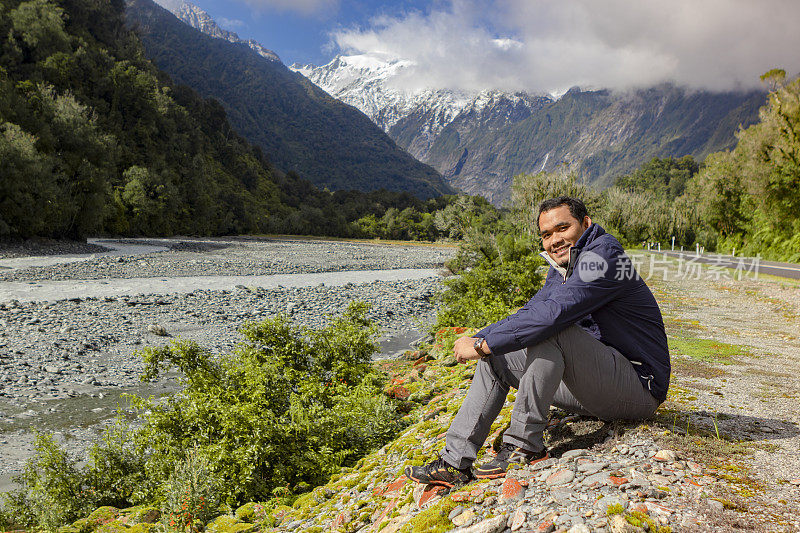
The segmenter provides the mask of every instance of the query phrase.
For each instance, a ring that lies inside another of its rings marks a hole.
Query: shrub
[[[438,296],[443,307],[438,314],[435,329],[450,326],[480,327],[503,318],[530,299],[542,285],[543,277],[538,268],[543,265],[531,236],[509,233],[499,237],[486,234],[475,235],[464,242],[456,258],[458,268],[463,268],[460,275],[445,281],[445,290]]]
[[[373,373],[370,360],[376,348],[374,341],[377,329],[364,318],[368,307],[362,303],[353,303],[344,314],[319,331],[292,324],[284,317],[246,325],[242,330],[246,340],[226,359],[216,360],[194,343],[177,342],[167,347],[145,351],[146,377],[154,376],[167,367],[176,366],[184,373],[184,391],[162,402],[138,400],[138,407],[150,410],[146,424],[136,437],[147,454],[148,476],[161,480],[169,478],[175,465],[185,460],[186,450],[194,448],[198,457],[207,462],[210,473],[218,479],[225,502],[230,505],[268,499],[273,488],[284,486],[294,487],[303,482],[317,484],[341,466],[352,462],[365,452],[389,439],[397,429],[399,421],[392,404],[381,395],[382,378]],[[164,498],[163,486],[158,497]]]
[[[161,504],[167,518],[178,529],[192,529],[218,512],[222,502],[233,507],[248,501],[272,501],[276,506],[293,502],[289,488],[301,493],[392,438],[401,426],[393,404],[381,391],[386,377],[376,374],[371,363],[377,328],[366,319],[367,304],[353,302],[344,314],[319,331],[293,324],[284,316],[243,327],[245,341],[231,354],[218,359],[194,343],[178,341],[166,347],[144,350],[145,380],[175,366],[182,372],[183,391],[160,400],[131,397],[133,405],[146,413],[143,427],[133,430],[121,422],[107,430],[104,439],[91,450],[89,464],[80,470],[49,436],[37,436],[36,453],[16,480],[22,487],[6,496],[1,523],[54,529],[87,514],[100,504],[121,507],[145,502]]]
[[[23,526],[37,525],[47,530],[54,530],[59,526],[78,518],[92,509],[95,500],[89,492],[83,490],[83,475],[76,466],[76,462],[61,449],[50,435],[37,434],[34,443],[34,455],[28,460],[22,473],[12,479],[22,487],[11,493],[3,494],[6,516],[5,520]]]

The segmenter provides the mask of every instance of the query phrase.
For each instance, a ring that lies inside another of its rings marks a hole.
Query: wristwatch
[[[481,359],[486,359],[488,358],[490,354],[484,354],[481,347],[485,341],[485,339],[481,337],[477,337],[473,345],[474,348],[481,357]]]

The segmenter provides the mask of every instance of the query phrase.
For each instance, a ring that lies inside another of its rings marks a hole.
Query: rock
[[[641,528],[636,527],[629,523],[627,521],[623,516],[619,515],[613,515],[609,520],[609,527],[612,533],[637,533],[641,531]]]
[[[599,511],[603,512],[607,511],[610,506],[615,505],[619,505],[624,508],[627,503],[627,498],[623,494],[615,495],[608,495],[601,498],[596,502],[595,506]]]
[[[559,470],[548,476],[545,481],[548,486],[558,485],[572,482],[575,478],[575,474],[572,470],[565,469]]]
[[[590,528],[586,525],[582,523],[578,524],[576,524],[571,527],[568,531],[567,533],[591,533],[591,532]]]
[[[474,509],[470,508],[465,510],[452,519],[451,520],[455,526],[459,527],[463,526],[471,521],[475,515]]]
[[[524,524],[527,518],[526,512],[522,509],[519,509],[513,513],[508,523],[508,527],[513,531],[520,529]]]
[[[676,460],[676,455],[673,451],[666,449],[662,449],[657,452],[653,458],[654,460],[662,462],[672,462]]]
[[[561,455],[562,459],[568,459],[580,457],[585,456],[589,454],[588,450],[584,449],[576,449],[572,450],[568,450]]]
[[[463,530],[461,533],[497,533],[505,529],[507,521],[507,517],[502,515],[496,517],[484,520],[474,525]]]
[[[555,529],[555,525],[552,520],[545,520],[540,522],[536,525],[532,531],[536,533],[552,533]]]
[[[437,485],[426,485],[418,484],[414,489],[413,496],[418,509],[424,509],[441,499],[441,493],[445,491],[445,487]]]
[[[459,505],[458,505],[449,513],[448,518],[449,520],[453,521],[453,519],[461,514],[464,510],[463,506]]]
[[[168,336],[166,329],[162,325],[156,324],[152,324],[147,326],[147,331],[152,334],[158,336]]]
[[[707,502],[708,505],[711,510],[716,513],[720,513],[723,512],[724,508],[724,504],[718,500],[714,499],[708,499]]]
[[[506,478],[500,490],[500,502],[515,501],[523,498],[525,490],[518,480],[511,478]]]

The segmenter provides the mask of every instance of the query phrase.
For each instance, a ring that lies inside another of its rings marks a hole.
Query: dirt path
[[[635,259],[662,307],[673,359],[673,374],[669,400],[663,408],[661,425],[671,426],[672,434],[706,435],[726,445],[706,446],[706,461],[718,467],[721,478],[730,482],[732,493],[726,507],[733,507],[768,530],[800,530],[798,515],[800,502],[800,282],[793,280],[733,271],[705,268],[687,269],[687,264],[674,260],[664,261],[662,256],[642,254]],[[703,453],[703,445],[697,445],[694,453]]]

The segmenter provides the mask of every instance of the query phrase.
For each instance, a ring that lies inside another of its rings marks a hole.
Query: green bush
[[[177,341],[167,347],[144,350],[146,380],[176,366],[182,373],[183,391],[163,399],[132,398],[133,405],[144,413],[145,425],[135,430],[120,423],[108,429],[103,440],[91,450],[89,463],[81,470],[48,435],[36,439],[36,452],[17,481],[22,488],[5,495],[5,507],[0,518],[6,523],[54,529],[87,514],[100,504],[121,507],[148,502],[159,504],[178,528],[207,521],[222,503],[234,507],[246,502],[272,500],[289,503],[294,499],[289,491],[303,492],[392,438],[401,426],[393,402],[382,393],[385,377],[376,374],[371,363],[377,329],[366,317],[367,304],[354,302],[342,316],[331,319],[327,327],[317,330],[292,324],[283,316],[243,327],[244,340],[233,353],[218,359],[194,343]]]
[[[318,484],[337,469],[389,439],[398,428],[398,418],[391,403],[381,393],[382,379],[372,372],[371,355],[377,350],[374,341],[377,330],[365,317],[367,305],[353,302],[342,317],[332,319],[330,325],[318,331],[292,324],[284,317],[246,325],[242,330],[246,341],[224,360],[217,360],[193,343],[177,342],[167,347],[145,351],[146,377],[153,377],[166,368],[176,366],[184,373],[183,391],[161,402],[139,400],[137,405],[150,411],[146,424],[136,437],[147,454],[147,474],[154,479],[168,479],[176,465],[185,460],[186,449],[195,449],[197,456],[208,461],[210,474],[218,478],[224,501],[230,505],[268,499],[273,489],[282,486],[294,487],[302,482]]]
[[[441,306],[434,329],[451,326],[480,327],[508,316],[516,308],[528,301],[542,285],[543,277],[539,269],[544,263],[537,253],[537,249],[532,237],[521,234],[510,233],[498,237],[487,234],[474,234],[464,241],[456,257],[450,265],[451,270],[461,272],[459,276],[444,281],[445,289],[439,296]]]
[[[61,449],[50,435],[37,434],[34,444],[34,456],[28,460],[22,473],[12,480],[22,487],[11,493],[3,494],[5,521],[25,527],[35,525],[50,531],[87,513],[93,509],[95,500],[90,491],[83,490],[84,475],[77,467],[75,462]]]

